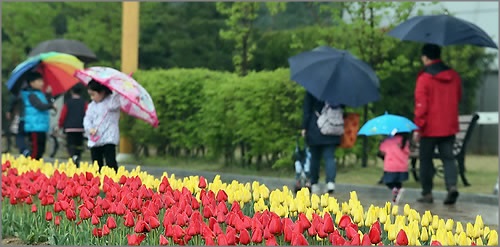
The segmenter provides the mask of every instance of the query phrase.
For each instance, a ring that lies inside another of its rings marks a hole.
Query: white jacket
[[[101,102],[96,102],[92,101],[88,106],[84,119],[84,128],[88,137],[89,135],[88,144],[88,148],[103,146],[107,144],[111,144],[118,145],[120,137],[119,132],[120,106],[120,97],[116,92],[104,98]],[[90,132],[91,129],[97,129],[95,136],[99,136],[98,140],[94,142],[91,137]]]

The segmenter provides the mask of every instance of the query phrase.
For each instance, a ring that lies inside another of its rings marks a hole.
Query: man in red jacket
[[[426,203],[433,203],[432,191],[434,171],[433,156],[436,145],[437,145],[444,167],[445,182],[448,192],[443,204],[450,205],[455,203],[459,194],[457,188],[457,168],[453,152],[453,147],[455,139],[455,135],[459,130],[458,116],[459,114],[459,102],[461,99],[461,80],[459,74],[454,70],[447,66],[440,60],[441,50],[439,46],[431,44],[424,44],[422,51],[422,61],[425,67],[418,75],[415,90],[415,108],[414,112],[415,116],[414,121],[419,128],[414,134],[414,141],[420,141],[419,157],[421,166],[420,171],[422,190],[422,197],[416,201]]]

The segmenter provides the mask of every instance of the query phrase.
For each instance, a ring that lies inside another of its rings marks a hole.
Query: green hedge
[[[133,75],[151,95],[154,101],[160,123],[159,128],[152,128],[143,122],[124,115],[121,122],[121,131],[132,139],[136,147],[148,148],[153,147],[158,155],[187,156],[202,156],[215,159],[223,158],[227,165],[256,166],[257,169],[275,167],[290,166],[292,153],[295,145],[295,137],[298,135],[302,116],[302,102],[305,91],[302,87],[289,79],[289,69],[279,69],[272,71],[253,72],[244,77],[238,77],[234,74],[203,69],[170,69],[161,70],[138,71]],[[341,157],[352,153],[359,157],[361,153],[361,140],[355,148],[347,150],[338,150],[337,155]],[[357,109],[358,112],[362,115],[362,109]]]

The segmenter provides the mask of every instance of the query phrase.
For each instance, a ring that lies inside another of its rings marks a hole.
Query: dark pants
[[[93,147],[90,149],[92,162],[97,161],[99,168],[99,172],[104,164],[104,158],[107,166],[113,168],[116,172],[118,169],[116,158],[116,145],[112,144],[105,144],[107,145],[97,147]]]
[[[336,172],[336,166],[334,156],[335,149],[335,145],[315,145],[309,147],[311,155],[311,165],[310,169],[311,175],[311,184],[317,184],[319,179],[320,163],[322,156],[324,159],[326,167],[325,172],[326,170],[326,182],[335,182]]]
[[[83,132],[66,132],[66,134],[67,150],[71,158],[75,155],[80,156],[82,152],[83,148],[83,143],[84,139]]]
[[[453,147],[455,139],[454,134],[453,136],[443,137],[422,137],[420,141],[419,157],[420,161],[420,177],[422,188],[422,194],[427,195],[432,193],[433,185],[433,179],[435,171],[433,161],[434,151],[436,146],[438,147],[439,155],[443,163],[444,169],[445,184],[448,190],[454,186],[456,189],[457,181],[457,168],[454,155],[453,154]]]
[[[25,154],[29,151],[26,142],[26,138],[27,136],[25,132],[24,131],[24,121],[20,121],[19,124],[18,128],[18,132],[19,133],[15,134],[15,142],[18,149],[21,154]]]
[[[386,185],[390,190],[391,188],[391,190],[395,188],[400,189],[402,188],[402,183],[400,182],[392,182],[390,183],[386,183]]]
[[[45,132],[31,132],[27,134],[30,136],[31,148],[31,156],[33,159],[37,159],[37,160],[42,158],[45,151],[47,133]]]

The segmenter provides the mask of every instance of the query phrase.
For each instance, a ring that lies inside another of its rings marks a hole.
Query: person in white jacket
[[[118,167],[116,159],[116,147],[119,142],[120,99],[118,94],[113,92],[107,87],[92,79],[87,85],[88,91],[92,101],[88,106],[84,119],[84,128],[89,137],[88,140],[88,146],[91,152],[91,158],[93,162],[97,162],[100,171],[105,161],[107,165],[117,171]]]

